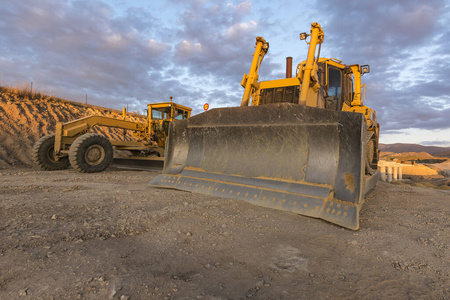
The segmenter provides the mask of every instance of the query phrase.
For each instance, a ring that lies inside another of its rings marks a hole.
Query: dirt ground
[[[111,167],[106,172],[95,174],[82,174],[72,170],[45,172],[29,168],[11,168],[0,170],[0,299],[306,299],[450,299],[450,191],[391,184],[379,182],[361,210],[361,228],[357,231],[347,230],[321,220],[252,205],[242,201],[224,199],[180,191],[151,188],[148,184],[158,172],[121,170]]]

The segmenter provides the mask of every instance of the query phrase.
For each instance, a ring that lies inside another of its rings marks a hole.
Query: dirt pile
[[[55,128],[56,122],[65,122],[86,116],[93,115],[99,115],[117,118],[122,118],[122,113],[118,111],[91,105],[87,105],[48,96],[40,97],[36,99],[21,98],[19,94],[8,92],[0,92],[0,170],[12,166],[32,166],[31,152],[34,144],[38,139],[44,135],[55,132]],[[122,130],[117,129],[99,128],[94,130],[113,139],[124,139]],[[135,121],[145,121],[143,116],[128,114],[128,120]],[[132,138],[131,132],[124,137],[128,140]]]
[[[430,153],[424,152],[405,152],[399,153],[389,152],[385,152],[381,151],[380,154],[380,158],[383,158],[389,160],[410,161],[427,161],[440,160],[445,161],[446,159],[445,157],[441,157],[429,154]]]
[[[397,153],[392,156],[394,157],[406,159],[410,157],[413,159],[431,159],[435,158],[434,156],[426,152],[405,152],[401,153]]]

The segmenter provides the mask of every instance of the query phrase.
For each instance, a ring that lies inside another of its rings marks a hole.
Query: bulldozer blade
[[[366,122],[362,114],[350,112],[341,112],[286,103],[257,106],[214,109],[185,120],[173,122],[169,130],[169,137],[166,146],[163,174],[158,176],[150,183],[154,186],[172,188],[227,198],[240,199],[261,206],[294,212],[299,214],[322,219],[341,226],[355,230],[359,228],[359,214],[365,195],[376,183],[379,177],[378,170],[372,175],[365,175]]]

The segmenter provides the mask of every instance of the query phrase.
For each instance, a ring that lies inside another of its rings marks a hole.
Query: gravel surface
[[[224,199],[174,190],[151,188],[148,183],[159,173],[146,171],[128,171],[112,168],[98,174],[82,174],[72,170],[45,172],[29,168],[0,169],[0,299],[450,299],[450,191],[391,184],[379,182],[361,210],[361,230],[351,231],[320,220],[252,205],[243,201]]]

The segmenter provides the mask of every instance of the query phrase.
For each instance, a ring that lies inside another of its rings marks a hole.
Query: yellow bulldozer
[[[310,34],[300,33],[300,40],[306,40],[310,37],[307,58],[297,66],[296,73],[292,78],[292,66],[287,66],[287,78],[267,81],[258,81],[259,68],[270,46],[262,37],[256,38],[256,47],[249,74],[245,74],[241,84],[245,89],[240,107],[220,108],[211,110],[182,121],[174,122],[170,126],[164,161],[163,173],[152,181],[151,186],[173,188],[228,198],[241,199],[257,205],[284,210],[322,219],[355,230],[359,228],[359,213],[366,194],[374,187],[380,176],[377,166],[379,154],[378,147],[379,127],[374,110],[364,105],[365,85],[361,85],[361,76],[370,71],[368,65],[347,65],[334,58],[320,58],[320,47],[324,40],[324,33],[319,23],[312,23]]]
[[[44,136],[35,143],[32,152],[33,160],[38,167],[44,170],[58,170],[67,169],[70,165],[78,171],[87,173],[100,172],[106,169],[113,160],[114,151],[113,147],[118,150],[126,150],[132,153],[132,157],[118,157],[114,158],[115,163],[123,165],[131,165],[130,161],[135,161],[137,165],[145,165],[149,162],[163,162],[158,158],[163,156],[170,123],[176,120],[182,120],[190,117],[192,109],[188,107],[171,102],[167,102],[148,104],[147,119],[146,123],[127,121],[125,108],[123,111],[123,120],[102,116],[89,116],[65,123],[57,122],[56,127],[56,133]],[[125,130],[131,130],[136,139],[135,141],[117,140],[111,140],[101,134],[90,132],[95,126],[102,126],[121,129]]]

